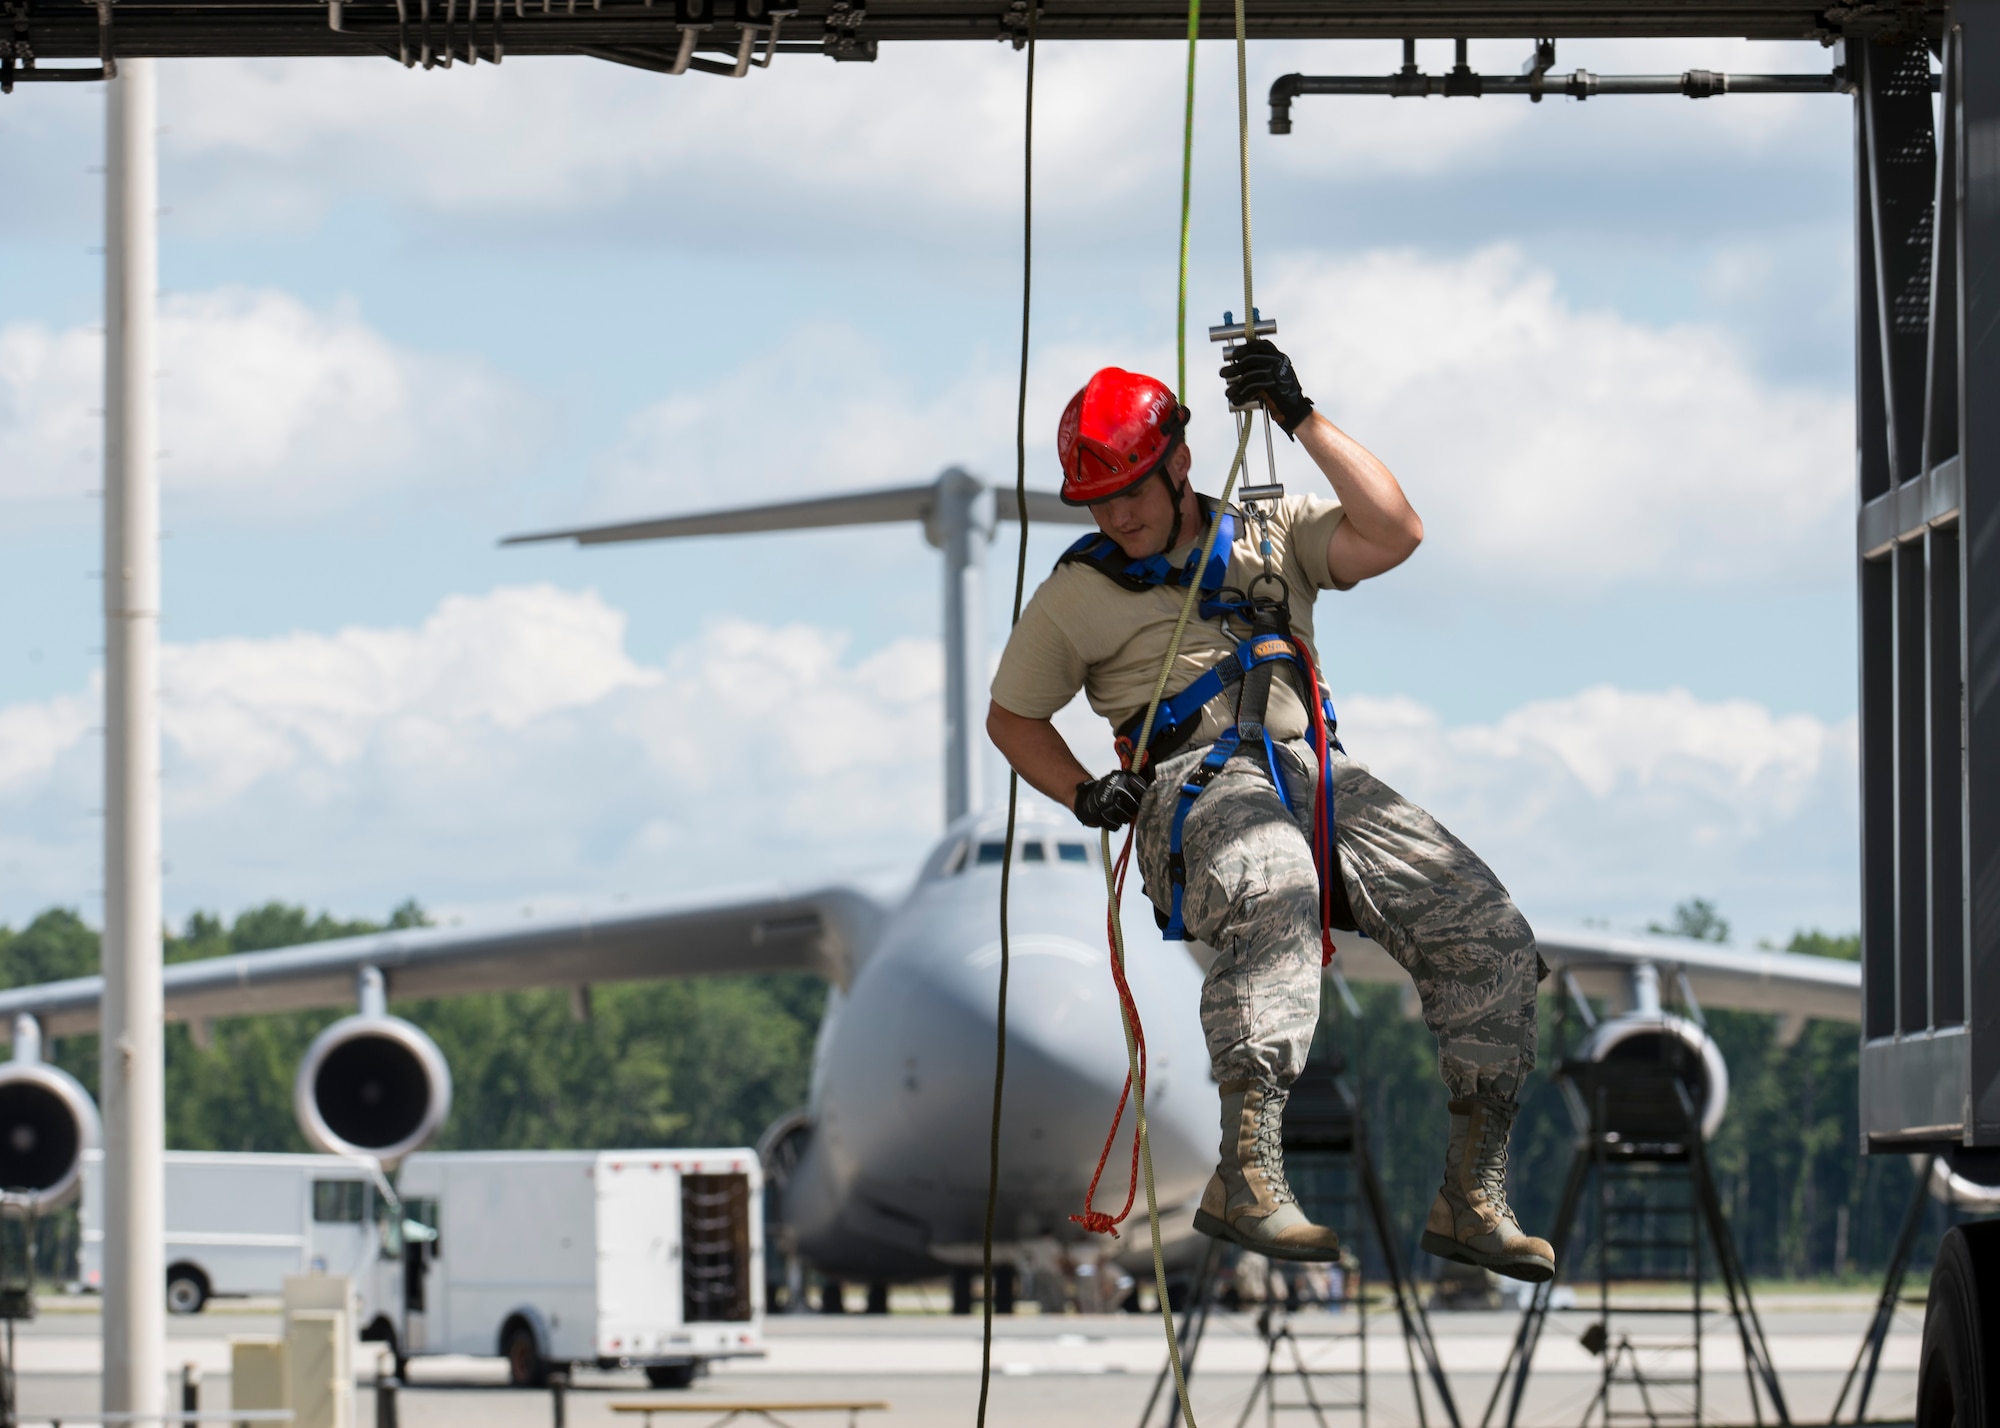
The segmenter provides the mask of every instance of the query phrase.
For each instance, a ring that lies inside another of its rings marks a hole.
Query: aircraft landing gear
[[[1917,1428],[1971,1428],[1991,1424],[2000,1410],[2000,1221],[1989,1220],[1954,1227],[1943,1237],[1932,1278],[1922,1340],[1915,1420]]]

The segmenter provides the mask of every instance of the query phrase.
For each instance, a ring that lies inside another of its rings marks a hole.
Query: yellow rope
[[[1167,1338],[1170,1363],[1183,1418],[1189,1428],[1196,1428],[1167,1290],[1154,1173],[1133,1017],[1120,1006],[1135,1104],[1136,1132],[1141,1154],[1157,1299]],[[1201,581],[1218,541],[1221,520],[1245,463],[1253,422],[1245,419],[1240,426],[1237,447],[1188,587],[1131,758],[1131,768],[1140,768],[1188,625],[1200,597]],[[1245,341],[1255,336],[1248,136],[1249,132],[1245,0],[1235,0],[1235,22]],[[1190,0],[1188,72],[1183,154],[1183,194],[1180,254],[1177,353],[1182,400],[1186,391],[1185,329],[1195,72],[1194,53],[1198,35],[1199,0]],[[1100,831],[1100,854],[1105,874],[1114,957],[1121,978],[1125,968],[1125,945],[1108,829]]]

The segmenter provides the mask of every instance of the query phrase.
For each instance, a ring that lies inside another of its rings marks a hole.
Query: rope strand
[[[994,1303],[993,1242],[999,1183],[1001,1134],[1006,1063],[1007,1007],[1011,961],[1009,916],[1012,861],[1018,812],[1019,774],[1010,767],[999,906],[1000,958],[994,1078],[989,1143],[989,1175],[982,1231],[983,1311],[980,1389],[976,1417],[978,1428],[985,1428],[990,1394]],[[1022,306],[1016,440],[1017,454],[1016,502],[1019,539],[1011,621],[1018,625],[1023,602],[1029,527],[1025,480],[1026,452],[1025,438],[1032,286],[1033,121],[1036,48],[1035,33],[1037,2],[1029,3],[1024,109]]]
[[[1142,1028],[1125,973],[1126,958],[1121,915],[1122,892],[1137,826],[1128,824],[1126,840],[1114,867],[1108,829],[1100,832],[1100,854],[1105,871],[1112,961],[1128,1055],[1128,1074],[1112,1130],[1090,1187],[1093,1197],[1130,1093],[1135,1113],[1135,1159],[1143,1170],[1157,1299],[1168,1342],[1169,1359],[1182,1416],[1189,1428],[1196,1428],[1167,1289],[1145,1101],[1146,1060]],[[1244,469],[1254,422],[1240,423],[1236,451],[1184,599],[1127,767],[1141,769],[1172,671],[1201,592],[1201,576],[1213,556],[1220,532],[1220,518]],[[1249,165],[1249,128],[1245,0],[1234,0],[1245,339],[1255,336]],[[1177,374],[1183,396],[1186,390],[1186,294],[1188,263],[1196,49],[1199,24],[1199,0],[1190,0],[1188,73],[1184,123],[1182,212],[1177,319]],[[1089,1227],[1110,1229],[1128,1214],[1133,1196],[1129,1191],[1126,1206],[1115,1219],[1090,1209],[1087,1195],[1085,1215],[1076,1217]]]

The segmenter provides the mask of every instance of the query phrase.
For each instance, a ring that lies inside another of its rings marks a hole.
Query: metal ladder
[[[1601,1136],[1596,1143],[1597,1214],[1594,1246],[1598,1272],[1599,1320],[1585,1336],[1585,1345],[1603,1360],[1603,1373],[1598,1393],[1586,1415],[1605,1427],[1642,1420],[1651,1428],[1703,1422],[1703,1225],[1691,1167],[1687,1161],[1611,1159]],[[1621,1284],[1681,1284],[1689,1291],[1684,1303],[1634,1303],[1629,1295],[1614,1301],[1612,1282]]]

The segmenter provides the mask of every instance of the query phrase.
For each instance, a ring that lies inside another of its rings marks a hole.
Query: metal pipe
[[[1598,96],[1679,94],[1695,100],[1727,94],[1848,93],[1851,87],[1843,68],[1823,74],[1733,74],[1697,69],[1674,75],[1598,75],[1581,68],[1569,74],[1484,75],[1458,67],[1441,76],[1419,72],[1407,58],[1415,47],[1406,41],[1406,65],[1401,71],[1385,76],[1287,74],[1274,81],[1269,96],[1271,134],[1291,133],[1291,101],[1300,95],[1384,95],[1394,97],[1477,97],[1484,95],[1566,96],[1582,100]]]
[[[103,1006],[101,1085],[105,1154],[102,1408],[108,1413],[159,1414],[165,1406],[162,921],[157,642],[159,614],[157,436],[154,398],[157,198],[155,61],[129,58],[109,85],[107,135],[104,561],[105,691]]]

